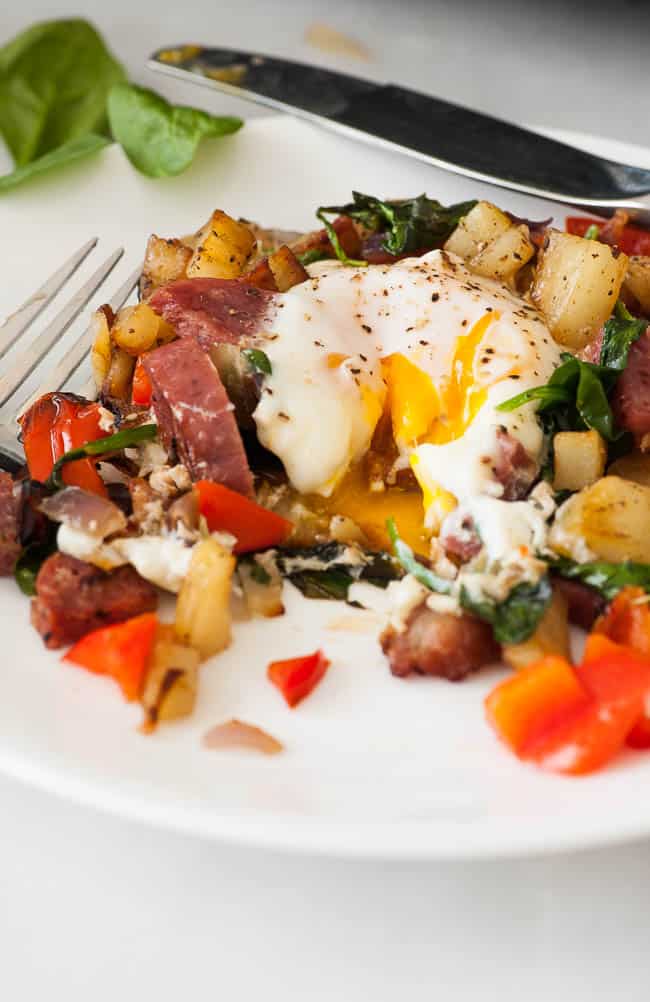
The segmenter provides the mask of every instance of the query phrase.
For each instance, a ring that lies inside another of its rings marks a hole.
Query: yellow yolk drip
[[[426,556],[429,551],[429,540],[424,528],[424,512],[420,490],[405,490],[398,487],[390,487],[380,492],[369,491],[366,475],[361,467],[350,471],[330,498],[314,498],[314,507],[331,515],[337,514],[349,517],[363,530],[371,547],[391,551],[391,546],[386,527],[386,520],[394,516],[400,536],[417,552]]]
[[[434,420],[424,440],[430,444],[442,445],[456,440],[463,435],[485,402],[488,388],[475,386],[474,364],[477,351],[489,325],[500,317],[498,310],[486,314],[477,321],[466,336],[458,339],[452,362],[450,377],[441,395],[440,416]]]
[[[436,389],[430,377],[402,354],[395,353],[382,360],[382,373],[388,389],[387,407],[390,409],[394,440],[399,445],[413,445],[426,433],[440,413],[440,405]]]

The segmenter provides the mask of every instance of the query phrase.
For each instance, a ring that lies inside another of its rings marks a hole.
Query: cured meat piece
[[[508,433],[505,429],[499,428],[497,432],[497,442],[498,446],[494,469],[495,478],[503,485],[503,493],[500,499],[508,501],[519,500],[527,494],[538,472],[537,466],[526,451],[520,441]]]
[[[19,501],[14,491],[14,482],[8,473],[0,471],[0,575],[10,575],[13,571],[14,565],[21,551],[18,520],[19,506]]]
[[[447,556],[457,558],[461,563],[465,563],[478,554],[482,547],[482,542],[472,516],[456,509],[443,522],[439,538]]]
[[[55,553],[43,563],[36,580],[36,597],[32,600],[31,622],[42,637],[46,647],[54,649],[73,643],[92,630],[131,618],[142,613],[152,611],[157,607],[158,597],[154,587],[128,565],[107,573],[94,566],[62,553]]]
[[[569,621],[589,631],[598,617],[603,612],[606,604],[605,599],[594,589],[580,581],[563,578],[559,576],[553,576],[553,586],[557,588],[567,601]]]
[[[627,364],[618,379],[612,399],[612,406],[616,420],[621,427],[637,436],[643,436],[650,433],[650,327],[630,346]]]
[[[154,292],[149,301],[149,305],[175,328],[180,338],[195,338],[205,351],[218,344],[227,343],[240,344],[243,338],[252,337],[262,329],[266,318],[272,310],[272,303],[278,294],[241,281],[205,278],[178,280],[163,286]]]
[[[217,371],[208,356],[192,338],[183,338],[144,355],[142,360],[153,387],[153,405],[163,441],[168,450],[175,449],[181,461],[187,468],[194,482],[204,479],[212,480],[248,496],[253,494],[253,481],[232,406]]]
[[[443,677],[451,681],[459,681],[471,672],[498,659],[500,648],[494,639],[491,626],[471,616],[436,612],[423,603],[414,609],[407,620],[405,629],[399,632],[392,627],[386,628],[380,639],[382,649],[389,660],[391,672],[396,676],[403,677],[411,673]]]

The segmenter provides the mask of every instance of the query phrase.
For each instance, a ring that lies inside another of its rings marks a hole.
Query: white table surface
[[[650,847],[646,844],[541,860],[462,865],[387,865],[289,857],[224,847],[154,830],[63,802],[0,777],[0,998],[17,1002],[155,999],[161,1002],[205,996],[239,1002],[257,999],[359,1002],[403,999],[595,1002],[617,998],[638,1002],[648,999],[647,893]],[[382,0],[333,0],[324,8],[313,0],[240,3],[195,0],[176,5],[120,0],[78,0],[76,11],[95,20],[137,80],[149,81],[142,60],[151,49],[171,42],[199,40],[290,55],[416,86],[505,117],[601,134],[650,145],[650,121],[646,112],[648,16],[644,3],[472,2],[387,3]],[[357,37],[374,55],[366,65],[327,56],[304,44],[305,27],[319,20]],[[71,9],[55,0],[23,0],[0,13],[0,37],[7,37],[35,19],[66,15]],[[155,86],[178,99],[215,107],[208,95],[159,80]]]

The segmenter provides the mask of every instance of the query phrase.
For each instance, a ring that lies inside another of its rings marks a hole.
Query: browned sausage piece
[[[192,338],[182,338],[144,355],[141,359],[153,385],[153,405],[163,441],[168,449],[175,447],[179,457],[189,471],[193,481],[211,479],[245,495],[253,495],[253,481],[233,409],[216,369],[207,355]]]
[[[414,609],[406,621],[406,630],[399,632],[389,626],[383,633],[380,639],[382,649],[389,659],[391,672],[396,676],[403,677],[413,672],[421,674],[442,677],[452,681],[460,680],[470,673],[485,665],[498,660],[500,648],[494,639],[491,626],[465,614],[459,616],[433,611],[423,603]]]
[[[55,553],[44,562],[38,574],[36,582],[36,597],[32,600],[31,615],[32,624],[41,635],[46,647],[54,649],[73,643],[92,630],[131,618],[142,613],[152,611],[158,606],[157,590],[129,565],[107,572],[62,553]]]
[[[553,575],[553,586],[557,587],[567,601],[569,621],[579,626],[586,630],[590,630],[595,621],[604,610],[606,603],[605,599],[594,589],[580,581],[568,579]]]
[[[639,437],[650,433],[650,337],[649,328],[630,347],[626,366],[619,376],[612,398],[612,406],[616,420],[621,427]]]
[[[0,575],[10,575],[21,550],[18,523],[19,502],[14,490],[14,484],[12,478],[8,473],[0,471]]]
[[[182,279],[165,285],[154,292],[148,304],[174,327],[180,338],[195,338],[206,352],[212,346],[224,343],[239,344],[244,338],[253,336],[265,327],[265,319],[272,310],[272,305],[278,294],[238,281],[207,278]]]

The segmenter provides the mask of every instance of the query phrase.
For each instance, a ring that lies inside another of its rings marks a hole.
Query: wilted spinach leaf
[[[492,625],[495,638],[501,644],[518,644],[529,638],[535,631],[552,597],[552,591],[549,578],[545,575],[535,583],[523,582],[512,589],[506,599],[500,602],[485,598],[478,601],[473,600],[466,589],[461,588],[460,603],[462,607]]]
[[[624,588],[629,586],[638,587],[650,594],[650,565],[629,561],[614,563],[603,561],[595,561],[584,563],[578,563],[568,558],[560,557],[548,561],[552,570],[562,577],[580,581],[599,592],[608,601]]]
[[[648,325],[647,320],[633,317],[620,300],[616,305],[613,315],[605,324],[599,360],[600,365],[614,370],[621,371],[626,367],[630,347],[645,331]]]
[[[164,99],[150,90],[124,82],[113,87],[108,98],[108,113],[113,136],[121,144],[132,163],[143,173],[151,177],[164,177],[179,174],[191,163],[202,138],[223,136],[237,131],[243,124],[242,119],[226,116],[214,116],[206,112],[188,107],[172,105]]]
[[[389,555],[383,552],[363,551],[362,561],[352,563],[345,560],[349,547],[333,542],[310,548],[281,551],[276,554],[276,564],[281,575],[291,581],[306,597],[311,598],[346,600],[349,588],[355,581],[364,581],[384,589],[389,582],[401,576],[400,570]]]

